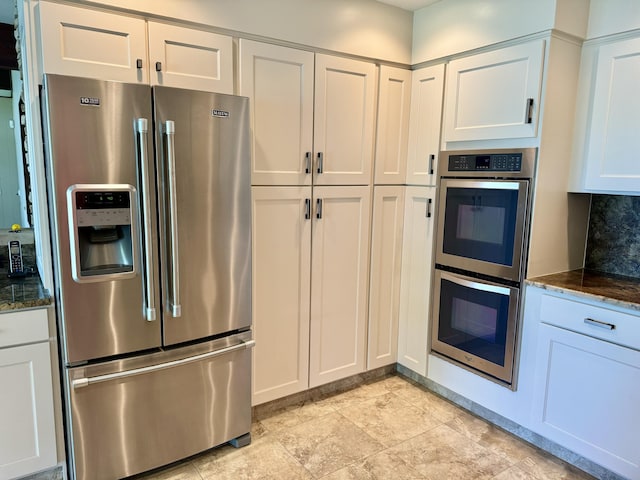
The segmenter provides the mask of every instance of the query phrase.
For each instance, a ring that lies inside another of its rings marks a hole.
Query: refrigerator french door
[[[47,169],[56,287],[56,302],[64,366],[66,418],[70,470],[74,479],[117,479],[160,466],[245,435],[250,431],[250,363],[251,331],[250,290],[251,258],[248,105],[247,98],[208,93],[51,75],[46,75],[43,89]]]

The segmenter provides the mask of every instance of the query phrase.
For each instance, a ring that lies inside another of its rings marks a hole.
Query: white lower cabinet
[[[640,451],[637,440],[640,426],[640,350],[616,344],[620,333],[628,340],[627,332],[638,331],[638,317],[545,294],[541,301],[541,309],[532,421],[532,429],[565,447],[629,479],[640,479]]]
[[[371,262],[369,306],[368,352],[367,365],[368,370],[395,363],[397,359],[397,343],[402,254],[402,234],[404,211],[404,186],[374,186],[373,219],[371,249]]]
[[[57,463],[56,441],[51,370],[51,357],[48,333],[47,310],[28,311],[0,314],[0,478],[5,479],[17,478],[52,467]]]
[[[252,187],[253,207],[253,329],[256,346],[253,350],[253,404],[256,405],[364,371],[366,360],[366,335],[371,191],[369,186],[343,187],[315,187],[312,196],[310,187],[266,187]]]
[[[428,338],[430,309],[432,257],[434,228],[435,187],[406,187],[405,202],[402,259],[402,270],[399,311],[398,351],[397,358],[398,363],[423,376],[427,376]]]

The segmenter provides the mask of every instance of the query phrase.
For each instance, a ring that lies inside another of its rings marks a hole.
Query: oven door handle
[[[442,180],[442,186],[446,188],[468,188],[492,190],[519,190],[526,187],[528,184],[528,180],[498,180],[464,179],[449,179],[447,178]]]
[[[511,288],[492,284],[488,284],[484,282],[477,282],[465,279],[445,271],[441,271],[441,278],[448,280],[459,285],[477,290],[509,296],[511,295]]]

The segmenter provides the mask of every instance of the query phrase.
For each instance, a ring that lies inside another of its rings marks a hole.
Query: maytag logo
[[[96,106],[100,106],[100,100],[99,98],[91,97],[80,97],[80,101],[81,105]]]
[[[230,115],[231,114],[227,111],[212,109],[211,113],[213,117],[224,118],[228,118]]]

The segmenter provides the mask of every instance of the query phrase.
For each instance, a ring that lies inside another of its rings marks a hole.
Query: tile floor
[[[167,468],[136,478],[140,480],[278,479],[369,480],[385,479],[430,480],[492,479],[499,480],[584,480],[593,478],[561,461],[472,415],[421,387],[399,376],[392,375],[316,401],[298,404],[265,414],[258,413],[252,425],[252,444],[238,450],[228,445],[209,451]]]

